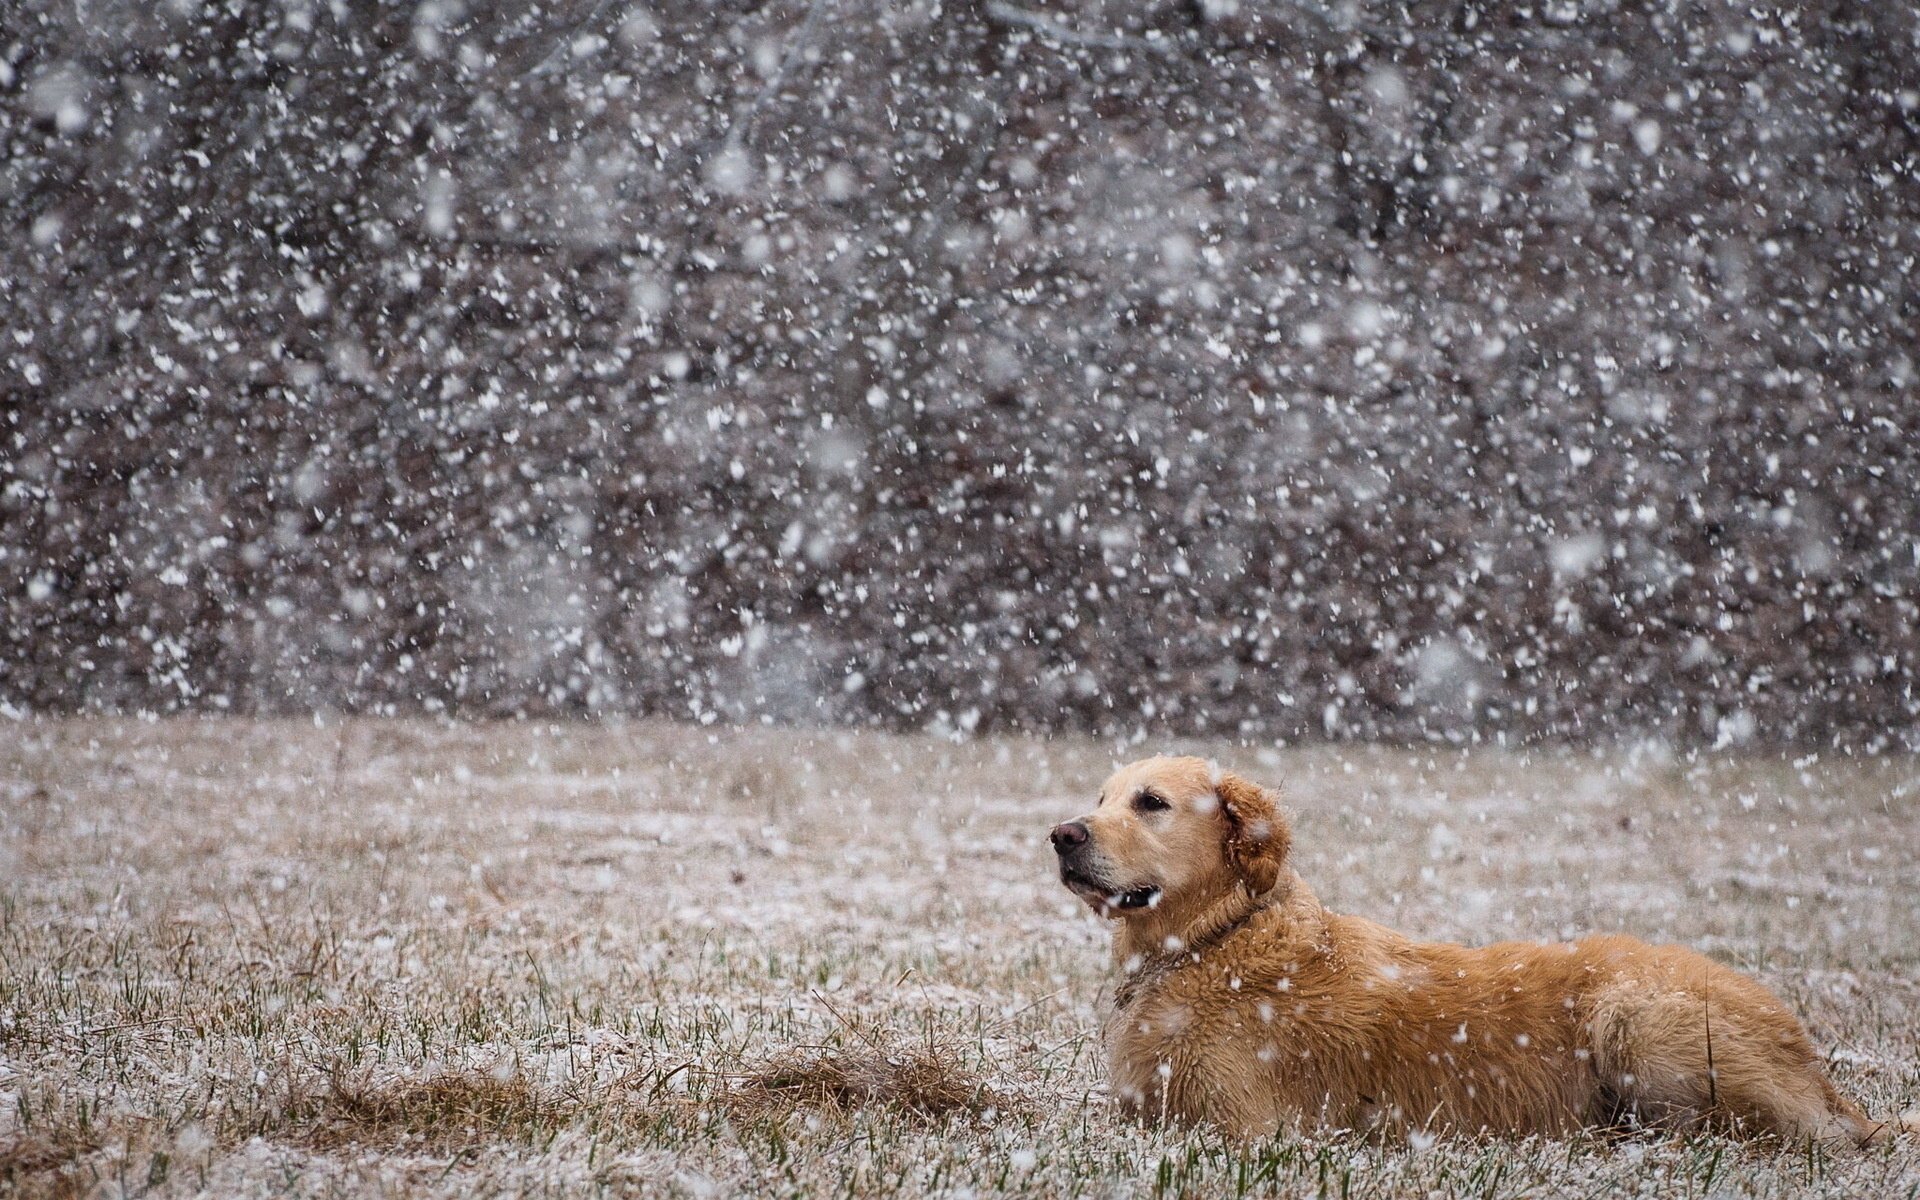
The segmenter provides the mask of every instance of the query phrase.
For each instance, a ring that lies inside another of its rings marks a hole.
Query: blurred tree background
[[[1920,400],[1915,381],[1920,325],[1920,45],[1910,4],[1141,2],[802,0],[712,3],[13,2],[0,20],[0,698],[10,710],[643,713],[704,720],[1422,740],[1654,737],[1681,743],[1920,748]]]

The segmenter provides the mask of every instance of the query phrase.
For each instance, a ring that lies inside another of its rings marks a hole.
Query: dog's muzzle
[[[1078,864],[1091,842],[1091,833],[1083,822],[1075,821],[1056,826],[1050,833],[1050,840],[1060,860],[1061,881],[1067,888],[1091,903],[1115,910],[1134,910],[1152,908],[1158,903],[1162,890],[1156,887],[1120,889],[1096,877]]]

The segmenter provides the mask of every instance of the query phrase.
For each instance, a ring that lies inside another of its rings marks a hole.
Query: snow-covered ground
[[[0,725],[0,1193],[181,1195],[828,1194],[1226,1195],[1892,1195],[1920,1187],[1920,1147],[1853,1155],[1753,1149],[1715,1139],[1380,1147],[1340,1138],[1233,1147],[1204,1132],[1145,1131],[1119,1121],[1105,1100],[1095,1029],[1107,961],[1103,928],[1053,883],[1046,827],[1085,808],[1110,766],[1139,749],[1078,739],[970,741],[655,725],[73,720]],[[1920,764],[1908,758],[1676,757],[1649,748],[1511,753],[1339,748],[1279,751],[1197,746],[1285,791],[1296,812],[1297,864],[1328,902],[1427,936],[1476,940],[1614,929],[1691,944],[1758,974],[1803,1013],[1840,1083],[1878,1115],[1920,1104]],[[890,1105],[750,1111],[729,1099],[756,1067],[794,1047],[935,1047],[993,1103],[932,1122]]]

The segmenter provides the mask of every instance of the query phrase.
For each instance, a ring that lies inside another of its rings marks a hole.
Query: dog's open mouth
[[[1144,887],[1127,890],[1119,890],[1063,866],[1060,877],[1065,886],[1097,909],[1128,910],[1148,909],[1157,906],[1162,890],[1157,887]]]

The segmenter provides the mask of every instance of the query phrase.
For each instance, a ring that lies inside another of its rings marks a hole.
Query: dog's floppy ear
[[[1242,878],[1251,893],[1259,895],[1269,891],[1276,883],[1290,849],[1290,829],[1272,793],[1236,775],[1221,772],[1214,787],[1227,822],[1225,849],[1228,862]]]

